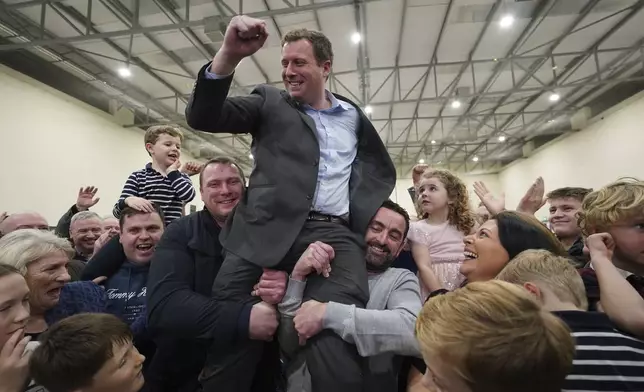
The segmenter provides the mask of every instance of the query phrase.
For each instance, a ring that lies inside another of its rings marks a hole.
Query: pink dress
[[[459,271],[460,266],[464,259],[464,234],[455,227],[447,222],[438,225],[430,224],[425,220],[410,223],[409,239],[414,243],[423,245],[429,248],[430,255],[432,262],[432,269],[444,288],[451,291],[458,288],[465,278]],[[423,297],[429,294],[426,288],[421,284],[423,291]]]

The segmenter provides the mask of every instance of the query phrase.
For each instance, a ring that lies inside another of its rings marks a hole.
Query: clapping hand
[[[544,181],[542,177],[538,177],[536,181],[532,184],[528,190],[521,200],[516,210],[522,212],[533,215],[540,209],[544,206],[547,200],[544,196],[545,192],[545,186]]]
[[[95,197],[98,191],[98,188],[93,186],[89,186],[84,188],[81,187],[79,190],[76,203],[76,206],[79,211],[83,211],[88,210],[95,205],[100,201],[100,197]]]
[[[505,210],[505,195],[503,194],[497,199],[492,192],[491,193],[483,181],[475,181],[473,187],[474,185],[474,191],[475,193],[492,216],[493,216]]]

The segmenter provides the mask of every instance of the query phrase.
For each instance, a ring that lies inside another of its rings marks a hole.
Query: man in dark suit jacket
[[[333,269],[308,279],[304,298],[325,302],[332,301],[364,307],[368,299],[367,273],[364,263],[364,234],[371,219],[385,199],[389,197],[395,185],[395,168],[376,130],[358,107],[346,98],[332,94],[325,89],[333,58],[331,42],[320,32],[300,30],[288,33],[283,39],[282,62],[285,91],[269,86],[259,86],[248,96],[227,98],[234,70],[242,59],[255,53],[262,47],[267,37],[265,21],[237,15],[228,26],[222,47],[211,63],[201,70],[186,112],[187,121],[193,128],[207,132],[248,133],[253,136],[252,151],[256,164],[250,176],[248,189],[222,234],[222,245],[228,254],[213,286],[213,296],[219,300],[252,302],[252,287],[262,274],[263,268],[290,270],[309,244],[320,241],[332,247],[327,254],[316,255],[321,259],[331,257]],[[303,349],[315,392],[354,392],[362,389],[361,364],[356,349],[332,333],[321,333],[309,341]],[[257,362],[261,356],[263,345],[254,339],[232,350],[213,345],[201,377],[205,391],[248,391]]]

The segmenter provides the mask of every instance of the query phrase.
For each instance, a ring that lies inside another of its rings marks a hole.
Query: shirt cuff
[[[172,182],[173,182],[177,179],[182,177],[182,172],[181,174],[180,170],[173,170],[167,174],[167,178]]]
[[[347,324],[347,320],[349,320],[353,317],[355,305],[349,305],[332,302],[326,303],[326,311],[323,320],[323,329],[330,329],[340,333],[342,332]]]
[[[289,279],[286,292],[282,300],[278,306],[279,311],[283,314],[288,315],[295,312],[300,306],[303,298],[303,294],[306,287],[306,282],[292,279],[289,276]]]
[[[212,79],[216,80],[225,79],[231,76],[233,74],[232,73],[229,75],[219,75],[215,73],[211,72],[211,65],[209,65],[204,71],[204,75],[205,79]]]

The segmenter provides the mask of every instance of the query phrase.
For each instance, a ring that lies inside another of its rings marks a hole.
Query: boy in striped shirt
[[[166,225],[183,216],[183,209],[185,204],[193,200],[196,193],[189,177],[199,173],[200,165],[193,163],[188,163],[182,166],[180,160],[181,144],[183,140],[183,135],[179,129],[169,126],[162,125],[150,127],[146,132],[144,138],[146,150],[153,160],[142,169],[134,172],[128,177],[120,197],[113,210],[114,216],[118,218],[123,208],[127,206],[143,212],[154,212],[153,203],[159,206],[163,213]]]
[[[583,282],[577,271],[566,258],[556,256],[545,250],[530,250],[521,253],[510,262],[497,277],[497,279],[521,285],[538,298],[543,307],[562,319],[569,326],[576,341],[576,351],[572,371],[566,379],[563,391],[644,391],[644,377],[641,377],[641,370],[644,365],[644,342],[619,332],[604,313],[586,311],[588,304]]]

